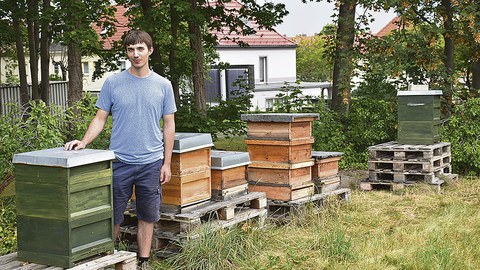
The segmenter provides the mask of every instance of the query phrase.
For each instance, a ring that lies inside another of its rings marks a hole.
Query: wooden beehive
[[[211,198],[211,175],[210,166],[211,162],[210,158],[211,146],[213,146],[212,139],[210,134],[196,133],[176,133],[175,136],[171,167],[172,171],[172,179],[167,183],[162,186],[162,205],[166,206],[165,209],[170,205],[177,206],[183,206],[202,201],[207,200]]]
[[[342,152],[330,152],[316,151],[312,151],[312,156],[315,162],[315,163],[312,167],[312,178],[317,179],[333,177],[338,175],[338,164],[340,159],[343,154]]]
[[[312,147],[314,140],[312,136],[312,122],[318,118],[319,114],[281,114],[269,113],[267,114],[252,114],[242,115],[242,120],[246,121],[248,126],[247,138],[245,140],[250,157],[252,163],[248,166],[248,173],[249,191],[254,191],[265,192],[269,200],[279,200],[288,201],[311,195],[314,191],[311,172],[311,168],[313,161],[311,157]]]
[[[61,148],[55,148],[14,155],[13,161],[15,168],[18,230],[18,259],[25,261],[68,268],[73,266],[75,262],[101,253],[114,251],[113,230],[112,171],[111,161],[115,158],[112,151],[85,149],[77,151],[66,151]]]
[[[220,151],[215,150],[211,152],[211,156],[212,190],[217,190],[219,191],[228,189],[247,184],[247,166],[250,162],[249,154],[246,152]]]
[[[397,142],[401,144],[425,144],[427,145],[436,143],[440,141],[440,99],[443,91],[435,90],[426,91],[398,91],[397,97],[398,99],[398,125]]]

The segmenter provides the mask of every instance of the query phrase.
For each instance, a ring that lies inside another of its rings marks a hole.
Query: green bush
[[[452,163],[454,171],[462,175],[480,175],[480,157],[479,153],[480,149],[480,124],[478,120],[480,116],[480,98],[471,98],[464,103],[456,106],[454,113],[446,123],[441,130],[442,141],[451,142]]]
[[[14,197],[8,197],[6,198],[0,198],[0,256],[6,254],[10,253],[15,251],[17,246],[17,227]]]
[[[187,93],[182,95],[180,104],[175,116],[176,132],[183,132],[210,133],[215,140],[218,135],[226,137],[240,136],[246,134],[246,123],[240,120],[242,114],[248,112],[251,106],[251,93],[237,93],[227,100],[219,100],[217,105],[209,107],[207,111],[207,117],[201,117],[195,107],[195,100],[192,93]]]

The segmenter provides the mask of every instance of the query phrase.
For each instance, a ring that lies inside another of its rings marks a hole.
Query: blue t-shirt
[[[96,106],[100,109],[111,112],[113,120],[113,127],[110,142],[110,148],[115,154],[117,159],[128,164],[148,164],[159,160],[164,157],[163,138],[160,122],[163,115],[173,114],[176,110],[175,101],[171,84],[168,80],[153,72],[148,76],[143,78],[139,78],[130,74],[128,70],[111,76],[107,79],[102,87]]]

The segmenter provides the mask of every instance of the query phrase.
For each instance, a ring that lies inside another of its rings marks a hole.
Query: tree
[[[341,0],[339,3],[339,8],[336,37],[336,42],[334,56],[333,82],[332,93],[332,107],[336,112],[348,111],[350,101],[351,81],[352,73],[354,68],[353,61],[353,45],[355,37],[355,12],[357,3],[356,0]]]
[[[319,81],[330,81],[332,78],[332,71],[333,65],[328,56],[327,55],[327,37],[323,35],[318,35],[310,37],[305,37],[301,36],[295,37],[295,41],[297,42],[298,46],[296,50],[296,56],[297,78],[301,81],[306,81],[310,82]]]

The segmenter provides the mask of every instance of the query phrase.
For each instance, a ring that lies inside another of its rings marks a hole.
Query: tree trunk
[[[50,22],[45,17],[42,22],[41,29],[40,49],[41,63],[41,86],[40,84],[41,99],[47,104],[49,104],[49,100],[50,84],[49,75],[50,54],[49,49],[51,41],[50,28]],[[50,4],[50,0],[44,0],[42,8],[43,8],[43,14],[47,14],[50,12],[51,8]]]
[[[172,39],[172,45],[169,54],[169,60],[171,81],[176,103],[179,106],[180,100],[179,79],[177,67],[177,46],[178,36],[179,18],[174,6],[174,4],[170,4],[171,31]]]
[[[355,20],[356,0],[342,0],[340,4],[336,40],[333,77],[332,102],[332,109],[340,113],[348,111],[350,102],[350,95],[351,87],[350,83],[353,70],[353,46],[355,34]]]
[[[472,87],[474,91],[476,97],[479,97],[480,95],[480,60],[477,60],[473,63],[472,68]]]
[[[69,87],[68,92],[68,106],[70,107],[74,105],[77,101],[81,100],[83,93],[83,77],[81,63],[81,49],[79,44],[75,43],[69,43],[68,46],[68,77],[69,81],[68,86]]]
[[[38,74],[38,51],[39,45],[38,32],[39,34],[38,25],[38,21],[36,17],[38,13],[38,1],[34,0],[28,0],[28,11],[27,22],[29,45],[30,67],[31,80],[32,90],[32,99],[36,100],[40,99],[39,89]]]
[[[202,43],[202,38],[201,27],[197,20],[192,16],[193,18],[188,22],[188,26],[190,34],[190,46],[191,50],[195,53],[194,59],[192,62],[192,75],[195,100],[195,105],[198,112],[202,117],[206,117],[207,112],[206,101],[206,94],[204,80],[204,58]],[[198,14],[198,9],[196,0],[190,0],[192,14]]]
[[[447,75],[445,79],[444,86],[444,97],[446,100],[446,107],[443,112],[449,115],[453,107],[452,94],[453,96],[453,78],[455,66],[455,58],[454,53],[455,49],[454,38],[455,28],[454,30],[453,15],[454,17],[453,11],[452,4],[451,0],[441,0],[442,10],[441,14],[443,18],[443,22],[444,30],[443,36],[445,44],[444,47],[444,64],[446,69]]]
[[[162,61],[162,54],[161,56],[162,51],[160,46],[155,41],[155,26],[153,23],[155,19],[152,13],[155,9],[152,3],[152,1],[148,0],[140,0],[140,5],[142,9],[146,21],[152,22],[152,26],[144,30],[153,38],[153,46],[154,50],[150,57],[151,59],[150,65],[153,70],[160,75],[165,76],[165,68]]]
[[[18,61],[19,76],[20,82],[20,101],[22,106],[25,106],[30,101],[30,97],[28,89],[26,69],[26,65],[24,49],[22,37],[21,35],[16,35],[15,39],[16,49],[16,53]],[[14,29],[17,34],[21,32],[19,19],[14,17],[13,22]]]

